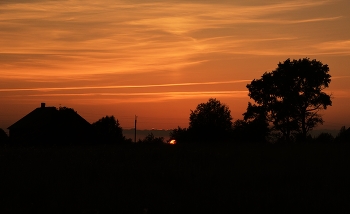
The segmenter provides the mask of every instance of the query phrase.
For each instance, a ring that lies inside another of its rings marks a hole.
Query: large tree
[[[188,131],[198,140],[204,141],[223,140],[227,139],[228,136],[232,129],[232,119],[229,108],[224,104],[214,98],[210,98],[207,103],[200,103],[195,110],[191,110],[190,117],[190,121]]]
[[[324,89],[328,87],[331,82],[328,65],[316,60],[311,60],[307,58],[297,60],[292,60],[288,59],[282,63],[280,62],[275,70],[271,72],[265,72],[260,79],[254,79],[247,87],[249,91],[249,97],[255,101],[255,104],[248,103],[247,111],[244,115],[246,120],[251,120],[264,118],[268,122],[273,125],[274,129],[281,132],[285,139],[289,141],[292,134],[297,132],[305,140],[308,132],[314,128],[318,124],[323,124],[323,119],[318,112],[332,105],[331,96],[325,93]]]

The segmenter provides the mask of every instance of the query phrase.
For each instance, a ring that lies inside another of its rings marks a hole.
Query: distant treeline
[[[232,123],[232,119],[229,108],[215,99],[209,99],[208,103],[203,103],[199,104],[196,110],[191,112],[190,120],[190,124],[189,128],[183,128],[179,127],[170,131],[168,139],[175,140],[177,144],[194,144],[209,143],[213,144],[228,143],[281,143],[286,142],[279,132],[269,129],[265,123],[259,123],[255,121],[249,122],[242,120],[237,120]],[[66,142],[58,142],[49,138],[45,144],[52,144],[52,142],[63,145],[68,144],[103,144],[134,143],[134,139],[126,138],[123,134],[123,130],[118,121],[114,116],[105,116],[92,124],[92,128],[88,134],[89,138],[78,139],[74,138],[74,142],[69,140],[69,136],[65,138]],[[350,142],[350,129],[343,126],[335,137],[329,133],[321,133],[317,136],[313,137],[308,134],[305,142],[314,143],[346,143]],[[147,134],[145,132],[142,139],[138,138],[137,143],[152,144],[162,144],[170,142],[165,140],[164,136],[156,137],[150,129]],[[1,144],[10,143],[10,139],[4,130],[0,129],[0,140]],[[299,142],[298,133],[296,133],[289,142]],[[62,135],[70,135],[72,131],[65,133],[61,130],[59,133]],[[63,108],[65,111],[74,112],[74,110],[69,108]],[[18,142],[25,144],[35,144],[35,142]],[[154,131],[157,135],[157,130]]]

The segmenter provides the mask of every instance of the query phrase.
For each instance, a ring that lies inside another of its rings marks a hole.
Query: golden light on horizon
[[[169,143],[169,144],[174,145],[176,144],[176,140],[171,140]]]

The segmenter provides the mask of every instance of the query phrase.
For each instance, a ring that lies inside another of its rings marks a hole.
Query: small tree
[[[248,108],[244,118],[253,120],[258,118],[262,118],[272,125],[274,130],[280,131],[283,135],[285,140],[289,141],[291,136],[296,133],[300,133],[303,139],[305,140],[309,131],[319,124],[323,124],[323,120],[321,116],[318,112],[332,105],[331,96],[322,91],[331,83],[328,65],[323,65],[320,61],[305,59],[292,60],[288,59],[282,63],[279,63],[277,69],[271,72],[265,72],[261,78],[253,81],[247,85],[249,92],[249,97],[255,101],[255,104],[248,103]]]
[[[105,143],[119,143],[124,141],[124,137],[122,131],[122,127],[120,127],[119,121],[114,118],[116,117],[112,116],[105,116],[100,119],[94,123],[92,124],[95,130],[100,141],[104,142]]]
[[[189,127],[188,130],[197,140],[204,141],[227,140],[232,130],[232,119],[229,108],[224,104],[214,98],[210,98],[207,103],[200,103],[194,111],[191,110]]]

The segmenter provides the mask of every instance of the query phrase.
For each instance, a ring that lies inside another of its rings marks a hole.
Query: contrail
[[[246,91],[197,91],[191,92],[185,91],[187,92],[156,92],[136,93],[84,93],[80,94],[76,93],[72,94],[73,93],[65,94],[41,94],[27,95],[30,96],[36,97],[47,96],[153,96],[157,95],[166,96],[179,96],[198,95],[219,94],[242,94],[242,93],[246,94],[248,92]]]
[[[332,76],[331,79],[335,79],[346,78],[350,78],[350,76]]]
[[[252,80],[233,80],[229,81],[225,81],[207,82],[200,82],[180,83],[160,84],[140,85],[133,85],[113,86],[93,86],[73,87],[56,87],[36,88],[16,88],[0,89],[0,92],[8,92],[27,91],[44,91],[71,90],[75,90],[96,89],[113,89],[134,88],[143,88],[162,87],[166,87],[183,86],[204,85],[212,85],[225,84],[234,83],[249,82]]]

